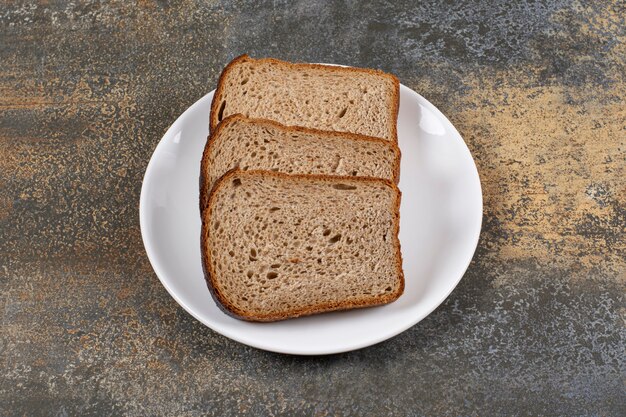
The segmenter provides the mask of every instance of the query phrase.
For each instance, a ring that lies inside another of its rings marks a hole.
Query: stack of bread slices
[[[245,55],[234,59],[221,74],[211,107],[210,134],[202,157],[200,178],[201,244],[203,266],[208,286],[218,306],[233,317],[253,321],[273,321],[324,312],[385,304],[395,300],[403,293],[404,285],[398,236],[400,196],[397,186],[400,162],[396,128],[399,103],[399,82],[394,76],[375,70],[286,62],[273,59],[253,59]]]

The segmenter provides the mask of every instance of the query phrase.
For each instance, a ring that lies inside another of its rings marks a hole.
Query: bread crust
[[[264,322],[276,321],[320,313],[358,308],[371,307],[389,303],[396,300],[403,294],[405,285],[402,267],[402,258],[400,244],[398,236],[399,232],[399,212],[401,197],[401,192],[393,182],[381,178],[317,175],[287,174],[268,171],[243,171],[236,168],[229,171],[220,178],[210,192],[208,204],[202,215],[201,246],[203,271],[208,288],[213,298],[220,309],[230,316],[247,321]],[[213,198],[218,190],[233,177],[238,176],[263,176],[290,179],[297,178],[322,180],[332,182],[342,181],[351,182],[377,182],[385,184],[394,190],[396,198],[391,209],[393,214],[395,235],[394,244],[396,251],[395,261],[397,273],[400,281],[397,289],[394,293],[384,294],[376,299],[363,297],[361,299],[343,302],[324,303],[319,305],[290,310],[279,313],[260,314],[242,310],[232,305],[222,293],[216,282],[211,260],[209,236],[208,230],[210,226],[209,220],[213,209]]]
[[[399,148],[396,143],[380,138],[347,132],[337,132],[297,126],[288,126],[272,120],[257,118],[248,118],[240,114],[235,114],[225,117],[210,134],[205,145],[201,161],[200,176],[200,198],[199,203],[201,212],[205,209],[209,191],[208,189],[207,178],[205,174],[208,170],[209,158],[212,149],[220,139],[222,131],[229,125],[240,120],[252,121],[261,125],[269,126],[291,132],[332,136],[345,138],[349,140],[355,140],[379,143],[386,146],[390,146],[394,153],[393,170],[393,180],[396,184],[399,182],[401,154]]]
[[[220,75],[215,93],[212,100],[209,120],[210,122],[209,128],[212,132],[219,123],[218,116],[219,111],[218,107],[222,97],[224,88],[224,82],[230,71],[238,64],[245,61],[265,62],[269,62],[287,66],[295,69],[302,68],[316,68],[326,70],[332,72],[350,72],[367,73],[386,77],[392,79],[395,88],[392,98],[392,118],[396,122],[392,124],[392,138],[387,140],[397,143],[397,122],[399,110],[400,100],[399,81],[397,77],[392,74],[375,69],[337,66],[307,63],[294,63],[280,60],[273,58],[264,58],[256,59],[249,57],[246,53],[232,60],[224,69]]]
[[[218,104],[221,100],[223,94],[224,86],[224,81],[226,77],[232,68],[239,63],[246,60],[251,59],[246,53],[235,58],[229,63],[226,66],[222,71],[219,77],[217,85],[211,104],[210,110],[209,125],[209,130],[211,134],[219,123],[218,116]]]

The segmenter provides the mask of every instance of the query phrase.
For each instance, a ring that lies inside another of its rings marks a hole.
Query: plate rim
[[[375,338],[346,345],[337,349],[285,349],[253,339],[246,339],[241,333],[205,320],[201,315],[183,301],[169,285],[165,278],[165,274],[152,243],[148,238],[146,230],[147,226],[148,186],[152,181],[152,172],[161,148],[165,146],[165,139],[199,107],[214,94],[215,89],[202,96],[182,113],[177,118],[161,137],[151,156],[144,173],[139,202],[139,218],[142,241],[150,263],[159,280],[171,297],[188,313],[197,320],[212,330],[230,339],[254,348],[284,354],[311,356],[337,354],[356,350],[375,345],[392,338],[414,326],[428,316],[442,304],[454,290],[465,275],[474,257],[481,235],[484,212],[483,190],[479,172],[474,158],[467,144],[456,127],[452,123],[437,107],[421,95],[405,85],[400,83],[400,96],[403,89],[416,97],[418,103],[424,106],[448,123],[470,157],[473,169],[478,181],[478,201],[480,205],[480,217],[477,230],[473,238],[471,255],[462,271],[448,290],[426,313],[416,316],[406,324],[387,332],[382,332]]]

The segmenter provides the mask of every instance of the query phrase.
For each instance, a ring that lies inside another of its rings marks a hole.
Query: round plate
[[[152,266],[165,288],[182,307],[197,319],[218,333],[245,344],[270,351],[305,355],[338,353],[368,346],[386,340],[416,324],[441,304],[459,282],[470,262],[478,242],[482,217],[482,195],[478,173],[470,152],[456,129],[438,109],[418,94],[402,85],[398,126],[399,147],[402,153],[400,187],[402,192],[400,233],[405,281],[405,292],[397,301],[385,306],[325,314],[271,323],[251,323],[229,317],[216,306],[207,288],[202,271],[200,250],[199,177],[200,160],[208,133],[208,119],[213,92],[206,95],[184,112],[166,133],[158,145],[147,167],[140,199],[140,219],[143,241]]]

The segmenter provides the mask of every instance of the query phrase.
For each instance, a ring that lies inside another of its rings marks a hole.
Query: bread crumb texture
[[[282,318],[320,311],[379,304],[393,300],[401,293],[403,286],[397,230],[398,190],[388,181],[344,178],[292,176],[251,171],[247,172],[235,171],[218,182],[210,199],[209,208],[205,214],[203,233],[211,284],[224,305],[236,314],[249,318]]]

